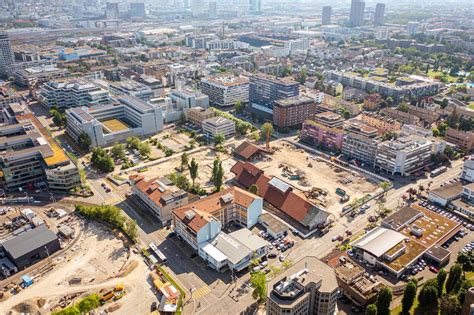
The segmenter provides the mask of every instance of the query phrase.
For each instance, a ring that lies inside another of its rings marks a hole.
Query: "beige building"
[[[474,132],[470,131],[465,131],[457,130],[453,128],[450,128],[446,131],[445,138],[446,141],[456,145],[461,149],[468,153],[472,150],[474,143]]]
[[[373,113],[365,112],[361,116],[361,120],[366,124],[377,129],[379,134],[382,135],[388,132],[395,132],[400,130],[402,126],[401,123],[393,119]]]
[[[336,276],[334,270],[330,267],[314,257],[308,256],[301,260],[279,276],[268,283],[267,303],[266,308],[267,315],[327,315],[335,313],[338,291],[338,285]]]
[[[202,128],[202,124],[204,120],[215,117],[215,113],[210,109],[209,108],[195,107],[197,108],[192,108],[188,109],[185,113],[187,121],[188,121]]]

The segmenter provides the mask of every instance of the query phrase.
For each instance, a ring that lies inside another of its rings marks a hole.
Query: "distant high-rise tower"
[[[250,8],[251,11],[254,12],[261,12],[261,0],[249,0]]]
[[[384,23],[385,4],[383,3],[377,3],[376,5],[374,19],[374,25],[383,25]]]
[[[12,67],[14,63],[14,59],[11,47],[10,39],[8,33],[4,32],[0,32],[0,76],[4,76],[5,78],[9,74]]]
[[[118,19],[119,17],[119,8],[118,3],[107,2],[106,4],[105,15],[106,19]]]
[[[324,6],[322,10],[322,25],[327,25],[331,24],[332,7],[330,6]]]
[[[352,0],[351,4],[350,17],[350,26],[354,27],[361,26],[363,25],[364,19],[365,2],[364,2],[360,0]]]
[[[209,2],[209,17],[212,18],[216,18],[217,16],[217,4],[214,0],[213,2]]]
[[[184,8],[189,8],[190,6],[190,1],[188,0],[184,0],[183,3]]]
[[[145,4],[142,2],[138,3],[130,3],[130,13],[132,17],[145,17],[146,15],[145,8]]]

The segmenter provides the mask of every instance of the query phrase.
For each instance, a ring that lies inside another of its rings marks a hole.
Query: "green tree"
[[[405,102],[403,102],[399,104],[398,109],[399,110],[403,112],[407,113],[409,109],[408,104]]]
[[[124,231],[127,235],[133,242],[137,242],[138,238],[138,229],[137,225],[135,221],[131,219],[127,219],[125,222],[124,227]]]
[[[225,136],[221,133],[216,133],[214,136],[214,142],[215,146],[217,146],[224,143],[225,141]]]
[[[250,275],[250,283],[253,288],[252,297],[260,303],[262,303],[265,301],[267,292],[266,281],[266,274],[262,271],[258,271],[253,273]]]
[[[462,280],[463,272],[462,265],[458,263],[455,263],[450,269],[446,284],[446,290],[447,294],[453,293],[457,293],[460,287]]]
[[[462,265],[462,267],[463,271],[468,272],[473,271],[474,269],[474,252],[472,251],[467,252],[469,253],[465,253],[461,252],[459,253],[457,258],[457,262]]]
[[[365,314],[368,315],[377,315],[377,306],[375,304],[371,304],[367,306]]]
[[[191,162],[190,162],[189,166],[190,178],[191,176],[193,187],[195,184],[195,179],[197,178],[198,174],[198,164],[195,159],[196,158],[192,158]]]
[[[134,150],[138,150],[141,144],[141,142],[139,138],[135,137],[128,137],[126,140],[127,147],[130,149]]]
[[[150,155],[151,151],[150,145],[147,143],[140,143],[139,147],[138,149],[141,156],[148,157]]]
[[[252,194],[258,195],[258,186],[254,184],[253,184],[249,187],[248,191],[249,189],[249,192],[254,193]]]
[[[390,306],[392,299],[392,294],[391,289],[387,287],[383,287],[379,292],[377,298],[375,305],[376,305],[377,309],[378,315],[389,315],[390,313]]]
[[[440,301],[440,314],[445,315],[460,315],[461,313],[461,305],[459,301],[457,296],[453,295],[445,295]]]
[[[88,134],[84,132],[83,132],[79,135],[78,140],[78,144],[82,150],[88,151],[92,142]]]
[[[423,313],[428,313],[435,312],[435,310],[437,314],[438,302],[438,293],[437,286],[429,283],[425,283],[421,289],[418,295],[419,306],[423,311]]]
[[[237,101],[236,102],[234,106],[235,106],[235,111],[237,114],[241,114],[243,113],[245,109],[245,105],[239,100]]]
[[[224,175],[224,171],[222,165],[222,163],[219,158],[215,158],[213,165],[213,168],[211,180],[213,183],[215,187],[215,191],[220,191],[223,184]]]
[[[379,183],[379,187],[383,189],[384,193],[385,196],[388,190],[392,185],[391,183],[386,181],[383,181]]]
[[[182,152],[181,159],[181,169],[184,170],[188,167],[189,161],[189,153],[188,155],[185,151],[183,154]]]
[[[436,279],[437,279],[437,283],[438,297],[440,297],[442,296],[444,284],[446,280],[447,276],[447,274],[444,268],[441,268],[438,273]]]
[[[273,132],[274,132],[273,125],[269,122],[267,122],[263,124],[261,128],[262,132],[265,137],[266,144],[266,148],[267,150],[270,149],[270,138]]]
[[[96,294],[92,294],[83,299],[77,304],[77,308],[81,314],[86,314],[90,312],[92,310],[100,306],[100,297]]]
[[[460,117],[457,111],[455,106],[451,114],[448,116],[446,121],[449,127],[453,128],[457,128],[458,126],[459,120],[460,122]]]
[[[112,147],[111,152],[112,156],[117,159],[123,159],[125,156],[125,148],[123,144],[117,143]]]
[[[406,315],[410,314],[410,310],[413,305],[416,296],[417,286],[414,281],[409,281],[406,286],[404,290],[404,292],[402,300],[402,314]]]
[[[260,133],[259,135],[258,131],[255,131],[250,134],[250,139],[251,139],[256,142],[258,142],[260,139]]]

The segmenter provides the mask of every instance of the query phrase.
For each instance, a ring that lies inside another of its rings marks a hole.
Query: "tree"
[[[128,137],[126,140],[127,147],[133,150],[138,150],[140,146],[141,142],[139,138],[135,137]]]
[[[417,286],[415,282],[411,281],[409,281],[406,286],[404,292],[402,300],[402,314],[407,315],[409,314],[416,296]]]
[[[198,164],[195,159],[196,158],[192,158],[191,163],[189,165],[189,170],[192,181],[193,187],[195,184],[195,179],[197,178],[198,174]]]
[[[447,276],[447,274],[444,268],[441,268],[438,273],[436,279],[437,279],[437,283],[438,297],[440,297],[442,296],[444,284],[446,280]]]
[[[248,191],[256,195],[258,195],[258,186],[254,184],[253,184],[249,187]]]
[[[460,118],[459,113],[458,115],[457,110],[455,106],[451,114],[448,116],[446,121],[449,127],[453,128],[457,128]]]
[[[212,175],[211,180],[213,183],[215,187],[215,191],[219,192],[223,184],[224,172],[222,165],[222,163],[218,157],[214,161]]]
[[[259,135],[258,131],[255,131],[250,134],[250,139],[251,139],[256,142],[258,142],[260,139],[260,133]]]
[[[138,238],[138,230],[137,225],[135,221],[131,219],[127,219],[125,222],[124,227],[124,231],[127,235],[133,242],[137,242]]]
[[[236,102],[234,106],[235,107],[235,111],[237,114],[241,114],[243,113],[245,109],[245,105],[239,100],[237,101]]]
[[[468,272],[469,272],[474,270],[474,253],[471,251],[467,253],[460,252],[457,258],[457,262],[462,265],[463,271]]]
[[[440,313],[443,315],[457,315],[461,314],[461,305],[456,295],[445,295],[440,301]]]
[[[377,315],[378,309],[377,311],[377,306],[375,304],[371,304],[367,306],[365,314],[368,315]]]
[[[123,144],[117,143],[112,147],[111,152],[112,156],[117,159],[123,159],[125,156],[125,148]]]
[[[400,111],[407,113],[409,109],[408,104],[405,102],[403,102],[399,104],[398,109]]]
[[[438,291],[436,286],[431,283],[425,283],[420,291],[418,295],[419,307],[425,311],[422,313],[430,313],[435,311],[438,307]]]
[[[378,315],[390,315],[390,306],[392,299],[392,294],[391,289],[387,287],[383,287],[379,292],[377,298],[375,305],[376,305],[377,309]]]
[[[139,147],[138,149],[141,156],[143,156],[147,157],[151,153],[151,149],[149,144],[147,143],[140,143]]]
[[[214,142],[215,146],[219,145],[223,143],[224,143],[225,139],[225,136],[221,133],[216,133],[214,136]]]
[[[390,182],[384,181],[379,183],[379,187],[383,189],[384,193],[385,196],[387,191],[391,186],[392,186]]]
[[[453,293],[457,293],[460,287],[462,280],[462,276],[463,270],[461,264],[457,263],[455,263],[450,269],[448,278],[446,284],[446,293],[448,294]]]
[[[79,135],[78,140],[78,144],[82,150],[88,151],[92,142],[88,134],[84,132],[83,132]]]
[[[266,298],[267,291],[266,282],[266,276],[264,272],[260,270],[256,272],[255,272],[250,275],[250,283],[253,288],[252,297],[260,303],[264,302]]]
[[[181,156],[181,169],[184,170],[188,167],[189,161],[189,153],[188,155],[185,151]]]
[[[263,135],[264,133],[266,144],[266,148],[267,150],[270,149],[270,138],[273,132],[274,131],[273,126],[270,122],[267,122],[263,124],[261,128]]]

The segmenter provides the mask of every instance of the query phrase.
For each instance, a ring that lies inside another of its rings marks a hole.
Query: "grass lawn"
[[[474,272],[466,272],[465,275],[467,280],[474,280]]]
[[[400,301],[400,305],[399,305],[395,308],[391,310],[391,314],[394,315],[398,315],[400,314],[402,310],[402,305]],[[410,314],[414,314],[417,307],[419,303],[417,298],[415,298],[413,305],[410,311]],[[418,295],[418,292],[417,293]]]
[[[468,108],[474,110],[474,102],[470,102],[472,103],[469,103]]]
[[[449,82],[457,82],[458,77],[454,77],[448,74],[445,74],[441,71],[437,71],[429,70],[428,73],[428,77],[432,78],[436,78],[434,77],[438,76],[442,77],[440,76],[446,75],[448,79]]]

